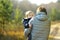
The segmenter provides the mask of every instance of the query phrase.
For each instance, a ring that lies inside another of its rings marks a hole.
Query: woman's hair
[[[45,8],[46,7],[41,6],[37,8],[37,12],[45,12],[47,15],[47,12]]]

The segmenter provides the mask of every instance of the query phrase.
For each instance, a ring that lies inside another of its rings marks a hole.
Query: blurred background
[[[49,40],[60,40],[60,0],[0,0],[0,40],[25,40],[24,31],[23,33],[24,29],[22,22],[22,18],[23,18],[26,11],[30,10],[34,12],[35,14],[36,12],[37,7],[41,5],[45,6],[45,7],[47,10],[48,16],[51,20],[51,28],[49,38]]]

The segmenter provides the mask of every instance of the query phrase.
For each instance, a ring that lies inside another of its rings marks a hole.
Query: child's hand
[[[30,23],[29,26],[30,30],[32,27],[32,25]]]

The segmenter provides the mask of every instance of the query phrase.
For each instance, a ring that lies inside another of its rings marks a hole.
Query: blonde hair
[[[26,13],[25,11],[25,17],[28,17],[29,14],[35,15],[33,14],[35,13],[31,11],[27,11]]]

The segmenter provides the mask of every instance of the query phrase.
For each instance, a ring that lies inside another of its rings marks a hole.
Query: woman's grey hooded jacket
[[[48,40],[48,38],[50,30],[50,20],[44,12],[39,12],[35,17],[30,20],[29,24],[32,24],[32,40]]]

